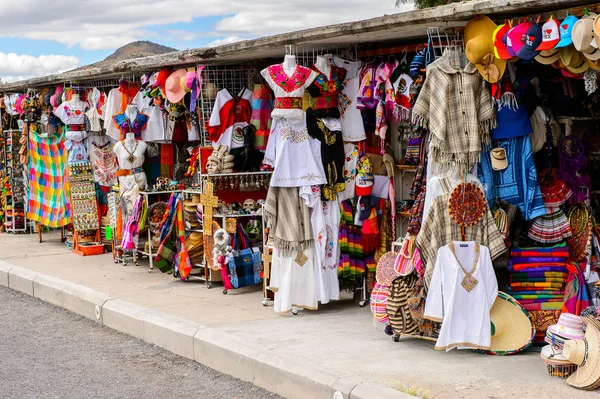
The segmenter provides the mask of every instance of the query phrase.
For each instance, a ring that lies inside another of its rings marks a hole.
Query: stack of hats
[[[597,319],[588,317],[583,319],[585,327],[585,336],[581,338],[569,340],[565,342],[562,354],[565,359],[577,366],[576,371],[567,378],[566,382],[570,385],[577,388],[585,390],[594,390],[600,387],[600,323]]]
[[[545,244],[553,244],[562,242],[571,236],[571,230],[569,222],[565,214],[561,208],[572,195],[572,191],[567,186],[564,182],[553,177],[547,177],[555,174],[555,170],[545,170],[540,173],[540,188],[546,209],[546,215],[535,218],[530,228],[528,235],[532,240]]]
[[[199,232],[193,232],[186,237],[185,241],[187,250],[192,264],[202,264],[204,255],[203,234]]]
[[[566,378],[576,371],[576,365],[563,356],[564,343],[569,340],[584,339],[585,334],[583,321],[580,317],[572,314],[563,313],[559,318],[557,323],[548,327],[546,334],[545,340],[549,345],[543,347],[540,355],[543,362],[547,364],[547,370],[550,375],[559,377]]]
[[[536,336],[536,341],[543,340],[547,326],[554,323],[563,306],[565,290],[568,274],[566,263],[569,253],[566,242],[552,247],[514,247],[511,252],[511,258],[509,262],[510,281],[508,291],[530,314],[538,332]]]
[[[196,230],[200,229],[200,222],[197,215],[197,209],[200,202],[200,194],[192,194],[192,198],[183,202],[184,208],[184,216],[186,227],[191,230]]]

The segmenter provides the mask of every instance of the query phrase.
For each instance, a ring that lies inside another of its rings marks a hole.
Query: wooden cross
[[[210,236],[213,234],[212,227],[213,212],[213,208],[217,207],[219,203],[218,197],[214,196],[214,187],[212,182],[207,181],[204,189],[204,193],[200,195],[200,202],[203,206],[203,216],[204,234]]]
[[[269,279],[270,277],[270,267],[272,259],[272,256],[273,255],[269,254],[269,248],[265,246],[264,253],[262,256],[263,264],[263,273],[264,279]]]

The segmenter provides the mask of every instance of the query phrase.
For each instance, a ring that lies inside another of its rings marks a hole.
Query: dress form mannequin
[[[74,93],[72,96],[71,100],[69,100],[69,104],[75,109],[82,109],[84,106],[83,100],[82,102],[78,93]]]
[[[132,121],[136,118],[138,111],[136,107],[132,105],[128,105],[125,111],[126,116],[128,117],[130,121]],[[129,135],[129,134],[130,133],[126,134]]]
[[[294,73],[296,69],[297,63],[295,55],[285,55],[283,66],[284,70],[288,76],[290,76]]]
[[[117,156],[119,167],[124,172],[118,173],[121,189],[125,186],[132,186],[134,182],[141,190],[146,184],[146,176],[142,169],[140,171],[145,159],[144,154],[147,148],[147,144],[141,140],[136,140],[134,133],[128,132],[125,139],[116,143],[113,149],[113,151]],[[128,171],[130,174],[124,174],[122,173]]]
[[[315,65],[321,73],[323,73],[326,77],[328,79],[330,78],[331,70],[330,60],[328,56],[317,56],[317,61],[316,59]]]

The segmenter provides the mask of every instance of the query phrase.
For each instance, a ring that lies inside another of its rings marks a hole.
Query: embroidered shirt
[[[275,98],[275,107],[271,115],[275,119],[282,118],[295,119],[299,120],[304,118],[304,113],[302,109],[302,98],[307,87],[314,81],[317,76],[317,72],[305,67],[297,65],[291,76],[286,73],[282,63],[268,67],[262,70],[261,74],[274,92]]]
[[[330,66],[329,77],[320,71],[316,65],[312,65],[310,68],[318,74],[316,78],[309,87],[308,90],[312,98],[310,106],[314,109],[338,109],[338,99],[342,90],[342,88],[346,73],[345,69],[339,68],[333,65]],[[331,115],[338,118],[340,115]]]
[[[448,351],[454,348],[463,349],[475,349],[488,350],[491,344],[490,311],[498,293],[498,285],[491,261],[489,248],[474,242],[454,242],[439,249],[429,291],[427,297],[424,312],[424,317],[437,322],[443,321],[435,349]],[[462,285],[465,275],[462,268],[469,272],[474,269],[472,276],[477,282],[469,292]]]
[[[119,129],[120,133],[121,139],[124,139],[127,133],[134,133],[136,139],[142,139],[142,131],[146,128],[149,118],[146,114],[139,112],[136,115],[136,116],[132,122],[125,112],[113,116],[113,120],[116,127]]]
[[[321,158],[321,145],[319,141],[309,136],[305,118],[298,120],[274,119],[263,163],[274,168],[270,186],[277,187],[300,187],[308,185],[324,185],[327,181]]]
[[[353,62],[344,60],[335,56],[333,58],[334,64],[346,70],[346,77],[342,86],[342,91],[338,99],[338,107],[341,115],[342,131],[344,141],[356,142],[366,139],[364,125],[361,113],[357,107],[358,101],[358,94],[360,83],[360,73],[362,65],[361,61]]]
[[[446,245],[455,240],[461,240],[461,226],[452,222],[448,210],[448,194],[443,194],[436,198],[433,203],[417,237],[417,245],[421,253],[421,257],[426,266],[426,272],[424,277],[425,287],[429,288],[430,283],[435,266],[438,249]],[[467,241],[474,241],[482,245],[486,245],[489,249],[492,259],[496,259],[507,250],[505,243],[495,223],[494,218],[488,208],[483,220],[473,226],[465,227],[465,237]]]
[[[427,76],[416,102],[413,112],[413,123],[423,127],[428,126],[431,134],[430,149],[430,160],[449,168],[455,166],[464,167],[469,171],[479,159],[482,143],[490,143],[490,129],[496,126],[496,116],[489,87],[473,64],[469,63],[462,71],[451,66],[451,56],[447,53],[427,67]]]

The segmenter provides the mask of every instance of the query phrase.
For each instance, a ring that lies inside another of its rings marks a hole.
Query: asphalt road
[[[0,286],[0,399],[37,399],[148,398],[172,399],[176,398],[261,399],[281,398],[251,384],[220,373],[202,365],[170,353],[160,348],[101,326],[89,320],[31,297]]]

